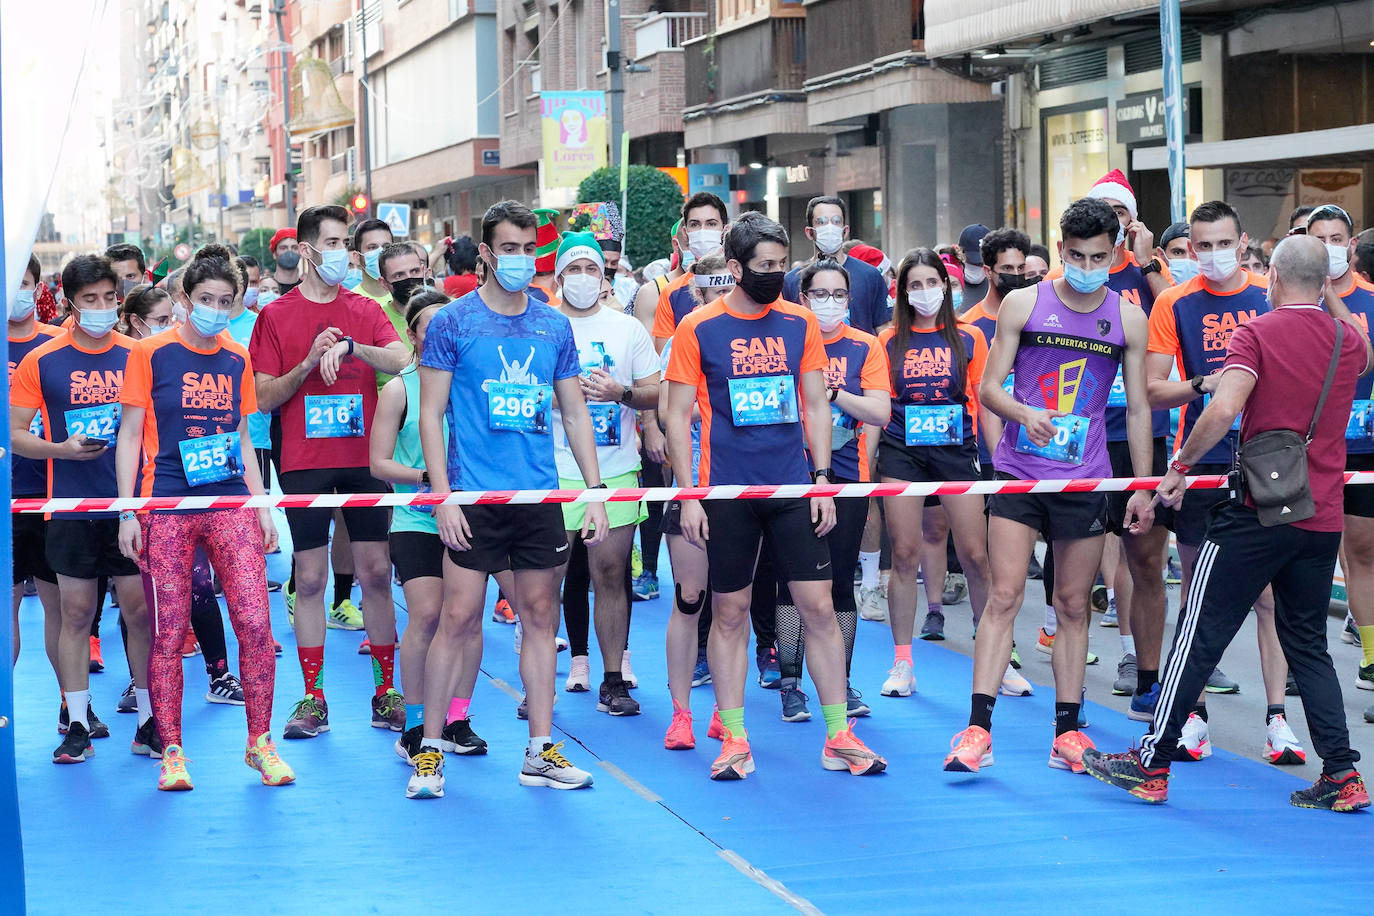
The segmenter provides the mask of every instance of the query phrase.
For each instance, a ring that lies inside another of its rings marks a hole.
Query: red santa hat
[[[1113,169],[1097,181],[1091,188],[1086,196],[1095,199],[1110,199],[1118,201],[1125,206],[1133,220],[1138,218],[1137,204],[1135,194],[1123,173],[1118,169]]]

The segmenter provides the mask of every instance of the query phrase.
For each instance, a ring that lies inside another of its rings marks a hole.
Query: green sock
[[[729,709],[720,709],[719,714],[722,725],[733,737],[747,739],[748,735],[743,723],[744,711],[743,707]]]
[[[847,708],[846,701],[834,704],[821,704],[821,710],[827,729],[827,738],[832,739],[840,732],[847,728],[846,718]]]
[[[1374,664],[1374,625],[1368,626],[1360,626],[1357,628],[1360,636],[1363,659],[1361,665],[1367,665]]]

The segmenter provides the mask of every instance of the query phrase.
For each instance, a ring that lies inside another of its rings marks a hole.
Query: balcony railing
[[[801,91],[807,73],[806,18],[770,18],[733,31],[715,34],[712,38],[693,41],[686,44],[686,103],[688,107],[775,91]]]
[[[808,76],[812,79],[866,64],[876,59],[912,49],[916,31],[915,12],[911,0],[818,0],[807,6],[808,32]]]
[[[686,42],[705,35],[707,27],[707,14],[703,12],[687,12],[683,13],[658,13],[644,19],[635,27],[635,53],[637,58],[643,58],[664,50],[680,48]]]

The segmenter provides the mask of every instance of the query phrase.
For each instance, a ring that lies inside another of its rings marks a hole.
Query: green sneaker
[[[327,615],[327,628],[355,631],[364,629],[363,618],[360,611],[349,598],[345,600],[331,609]]]
[[[283,587],[282,594],[289,625],[294,627],[294,616],[295,594],[293,589]]]
[[[1010,657],[1010,662],[1013,668],[1020,671],[1022,664],[1019,654],[1014,643],[1013,645]]]
[[[639,578],[643,573],[642,555],[637,544],[632,547],[631,560],[631,575],[632,579]]]
[[[1356,688],[1367,690],[1374,690],[1374,662],[1369,665],[1363,665],[1359,666],[1357,675],[1356,684]]]

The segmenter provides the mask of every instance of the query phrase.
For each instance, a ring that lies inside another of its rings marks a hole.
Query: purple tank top
[[[1021,479],[1056,479],[1110,477],[1111,467],[1106,448],[1105,416],[1110,390],[1124,351],[1125,339],[1121,323],[1119,294],[1108,289],[1104,302],[1090,314],[1073,311],[1059,299],[1051,281],[1038,283],[1036,303],[1023,329],[1013,367],[1014,375],[1013,398],[1035,408],[1063,411],[1068,415],[1055,421],[1060,431],[1048,447],[1035,447],[1024,434],[1020,423],[1007,422],[993,457],[995,469]]]

